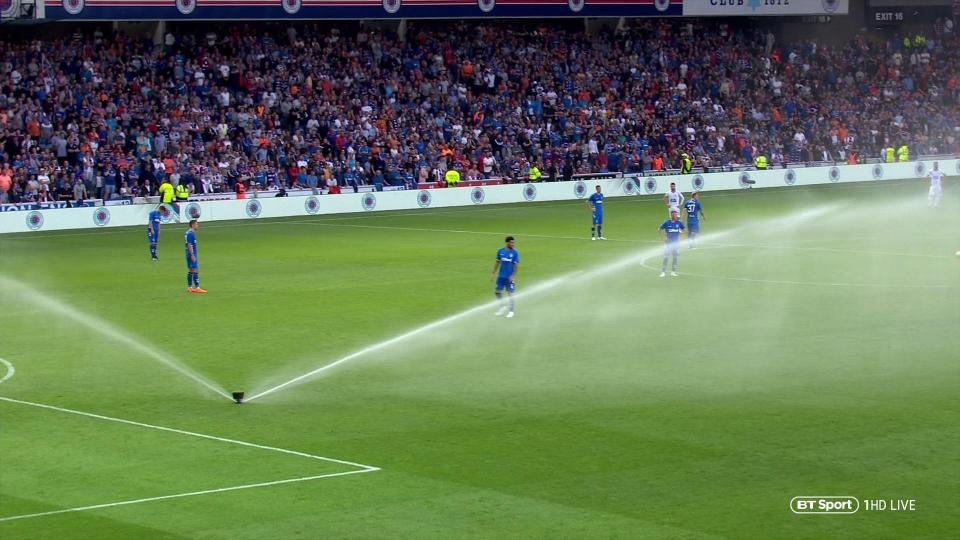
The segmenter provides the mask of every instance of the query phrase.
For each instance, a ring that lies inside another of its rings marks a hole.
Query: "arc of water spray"
[[[18,280],[4,276],[0,276],[0,289],[25,297],[29,301],[51,312],[61,315],[74,321],[117,342],[121,343],[168,367],[219,395],[229,400],[233,401],[232,397],[222,388],[184,365],[179,361],[167,354],[157,350],[135,337],[130,335],[111,324],[90,314],[81,312],[75,308],[57,299],[53,298]]]
[[[488,310],[496,305],[498,301],[492,301],[435,321],[354,352],[341,358],[248,397],[244,402],[249,402],[285,389],[361,357],[462,319],[478,312]],[[663,249],[659,246],[641,251],[588,271],[579,271],[546,281],[516,295],[519,299],[544,292],[568,281],[574,277],[598,277],[639,263]],[[835,209],[838,205],[826,205],[802,211],[795,214],[769,220],[769,225],[797,225],[824,215]],[[703,242],[718,240],[742,230],[747,226],[700,236],[697,241]],[[757,222],[751,222],[749,227],[755,227],[762,224]]]

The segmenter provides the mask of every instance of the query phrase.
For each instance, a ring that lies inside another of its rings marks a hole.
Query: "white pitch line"
[[[172,499],[226,492],[300,482],[334,477],[368,473],[380,469],[364,469],[358,470],[304,477],[235,486],[161,496],[93,505],[29,514],[4,517],[0,517],[0,522],[10,521],[62,514],[109,508]]]
[[[36,407],[61,412],[107,421],[130,425],[205,439],[292,455],[317,460],[351,466],[370,471],[381,470],[376,467],[359,463],[310,454],[303,452],[274,447],[232,439],[194,432],[102,415],[33,402],[4,397],[0,396],[0,401]]]
[[[15,373],[15,368],[11,363],[4,359],[0,358],[0,364],[3,364],[6,368],[6,372],[4,376],[0,380],[0,384],[11,378]]]

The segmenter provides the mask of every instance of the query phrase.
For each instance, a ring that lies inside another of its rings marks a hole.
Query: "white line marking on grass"
[[[380,469],[363,469],[343,472],[257,483],[176,494],[101,504],[50,511],[31,514],[4,517],[0,517],[0,522],[19,520],[60,514],[102,509],[172,499],[248,489],[316,480],[326,478],[368,473]]]
[[[0,517],[0,522],[17,520],[66,513],[108,508],[164,500],[262,487],[380,471],[379,467],[291,450],[205,434],[134,421],[44,404],[0,396],[0,401],[29,406],[102,420],[173,433],[291,455],[321,461],[356,467],[358,470],[256,483],[138,499],[93,505],[29,514]],[[7,361],[0,359],[2,363],[8,367],[8,373],[0,382],[12,376],[13,366]]]
[[[5,375],[0,379],[0,384],[11,378],[15,373],[15,369],[13,365],[8,361],[0,357],[0,364],[4,365],[6,369]]]
[[[0,401],[25,405],[113,422],[200,438],[276,452],[288,454],[311,459],[347,465],[363,469],[380,470],[376,467],[358,463],[310,454],[302,452],[263,445],[232,439],[156,425],[102,415],[44,404],[5,397],[0,396]]]

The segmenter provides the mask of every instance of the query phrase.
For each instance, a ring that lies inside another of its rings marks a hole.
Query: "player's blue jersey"
[[[685,228],[682,222],[678,220],[677,221],[667,220],[659,228],[659,230],[665,231],[667,235],[667,239],[669,243],[674,243],[679,242],[681,233]]]
[[[701,205],[699,200],[695,200],[691,199],[684,203],[684,207],[687,214],[687,218],[688,222],[699,222],[699,215],[701,211]]]
[[[198,257],[197,244],[195,233],[192,229],[188,229],[185,233],[185,254],[189,257],[191,253],[191,246],[193,249],[193,253],[194,257]]]
[[[603,213],[603,205],[602,205],[604,197],[603,193],[598,193],[594,192],[588,199],[593,206],[593,211],[596,213]]]
[[[160,227],[162,220],[159,210],[154,210],[149,213],[148,220],[148,229],[147,227],[148,236],[152,239],[158,238],[160,233]]]
[[[519,253],[514,249],[502,248],[497,251],[497,259],[500,263],[498,278],[510,278],[514,273],[515,265],[519,264]]]

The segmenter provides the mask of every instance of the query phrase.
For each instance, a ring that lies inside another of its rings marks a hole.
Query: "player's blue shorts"
[[[152,234],[148,232],[147,234],[148,242],[148,243],[153,244],[159,243],[158,242],[158,235]]]
[[[515,283],[511,281],[509,277],[498,277],[496,283],[496,291],[498,292],[506,289],[508,293],[513,293],[515,290]]]
[[[196,260],[191,260],[191,257],[189,253],[185,251],[185,257],[188,270],[194,270],[198,269],[198,259]]]
[[[688,220],[687,227],[688,233],[692,233],[695,234],[700,232],[700,225],[698,220]]]
[[[602,225],[603,223],[603,212],[593,212],[592,221],[593,225]]]

